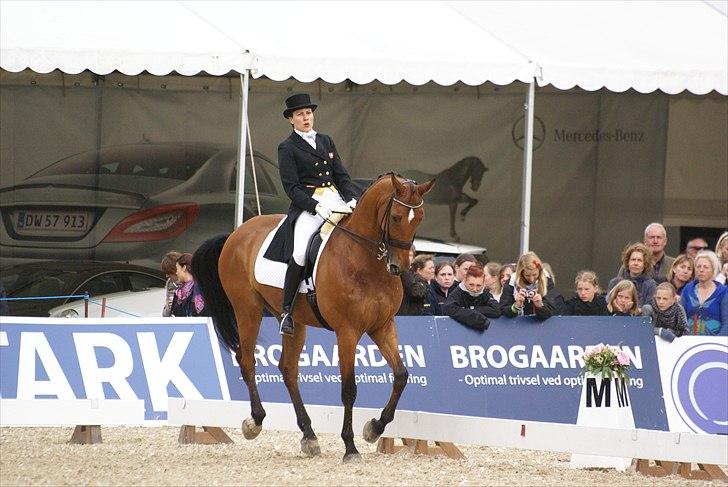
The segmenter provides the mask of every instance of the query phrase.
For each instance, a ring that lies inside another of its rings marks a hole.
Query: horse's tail
[[[192,272],[204,298],[206,307],[211,314],[219,338],[229,349],[234,351],[238,350],[239,337],[233,308],[222,286],[218,271],[218,262],[223,247],[229,235],[220,235],[207,240],[195,251],[192,261]]]

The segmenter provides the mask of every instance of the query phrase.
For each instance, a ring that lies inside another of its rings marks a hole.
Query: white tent
[[[521,252],[528,249],[534,84],[570,88],[651,91],[728,94],[728,19],[724,2],[691,1],[555,2],[119,2],[23,2],[3,0],[0,4],[0,67],[8,71],[32,70],[43,73],[58,69],[73,74],[87,69],[102,75],[116,70],[131,75],[146,71],[160,76],[174,71],[189,76],[203,71],[216,76],[236,70],[242,77],[241,161],[246,147],[248,75],[279,80],[294,78],[305,83],[319,78],[334,83],[349,79],[361,85],[376,80],[389,85],[404,81],[417,86],[432,81],[445,86],[459,81],[476,86],[488,81],[503,85],[518,80],[529,84],[525,141]],[[245,171],[239,171],[238,192],[242,192]],[[242,206],[235,221],[242,221]]]

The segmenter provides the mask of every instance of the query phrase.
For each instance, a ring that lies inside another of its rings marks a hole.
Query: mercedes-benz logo
[[[677,361],[672,372],[671,381],[672,397],[676,410],[685,423],[696,433],[723,434],[728,434],[728,396],[716,392],[716,385],[728,383],[728,347],[719,343],[703,343],[687,350]]]
[[[545,139],[546,131],[544,122],[538,116],[534,116],[534,121],[533,138],[534,142],[533,146],[534,150],[538,149],[543,143]],[[524,114],[514,122],[512,129],[512,138],[515,145],[522,150],[524,147]]]

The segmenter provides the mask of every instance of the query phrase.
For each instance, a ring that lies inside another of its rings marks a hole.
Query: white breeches
[[[297,219],[294,228],[294,245],[292,257],[299,266],[303,266],[305,262],[308,243],[312,235],[320,229],[325,221],[317,214],[313,215],[304,210]],[[347,204],[345,203],[335,188],[322,188],[311,196],[321,204],[321,205],[332,210],[336,209]]]

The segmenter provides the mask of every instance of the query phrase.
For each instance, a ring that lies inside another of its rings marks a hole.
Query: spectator
[[[676,301],[676,291],[672,284],[665,282],[657,286],[655,296],[651,302],[644,305],[641,312],[643,316],[651,317],[654,333],[658,336],[670,342],[687,332],[687,320],[685,311],[681,305]]]
[[[165,286],[166,293],[165,298],[165,302],[162,313],[163,318],[171,316],[171,307],[175,292],[180,286],[177,277],[177,262],[182,254],[175,251],[169,251],[163,258],[160,264],[160,267],[167,277],[167,280]]]
[[[640,313],[640,309],[637,304],[638,301],[637,290],[632,281],[625,279],[620,281],[608,292],[607,299],[607,307],[608,311],[611,316],[635,316]]]
[[[715,248],[715,252],[718,257],[720,265],[720,272],[716,278],[717,281],[723,284],[728,284],[728,231],[723,233],[722,233],[718,240]]]
[[[429,285],[435,276],[435,271],[434,256],[426,254],[422,254],[415,257],[412,261],[411,268]]]
[[[684,288],[681,299],[688,318],[688,332],[694,335],[711,335],[728,336],[728,287],[714,280],[718,270],[719,264],[717,256],[712,251],[703,251],[698,253],[695,259],[695,280],[688,283]]]
[[[486,330],[490,324],[489,318],[496,318],[500,316],[499,303],[494,300],[484,284],[485,274],[482,266],[476,264],[469,267],[463,282],[453,289],[442,308],[445,314],[466,326],[481,331]]]
[[[675,259],[668,276],[668,281],[676,290],[678,298],[681,296],[684,286],[694,278],[694,264],[693,259],[685,254],[680,254]]]
[[[698,252],[705,250],[709,250],[709,246],[707,242],[703,237],[697,237],[687,242],[685,252],[686,255],[694,259]]]
[[[655,280],[651,277],[652,263],[650,259],[650,251],[644,244],[638,243],[634,243],[625,247],[622,253],[623,270],[621,274],[611,280],[608,285],[608,292],[621,280],[626,279],[631,280],[637,289],[638,301],[637,305],[640,307],[644,304],[650,302],[654,296],[656,285]]]
[[[674,260],[675,259],[667,255],[663,252],[667,242],[666,230],[663,225],[659,223],[651,223],[645,228],[644,235],[644,244],[649,249],[651,258],[649,259],[651,263],[649,274],[656,282],[665,282],[668,278],[668,274]],[[623,265],[618,272],[617,276],[622,276],[627,268]]]
[[[542,263],[543,268],[548,278],[549,276],[554,286],[557,286],[555,274],[552,268],[549,263],[545,262]]]
[[[491,294],[495,300],[500,302],[500,298],[502,294],[503,288],[499,277],[502,266],[496,262],[490,262],[484,267],[485,277],[485,287]]]
[[[587,270],[582,270],[577,273],[575,280],[575,287],[577,294],[566,302],[567,314],[579,316],[609,316],[606,299],[601,294],[597,276],[593,271]]]
[[[449,293],[453,285],[454,279],[454,271],[453,264],[449,261],[441,261],[435,268],[435,279],[431,282],[427,297],[427,301],[430,305],[430,314],[437,316],[443,316],[442,306],[446,300]]]
[[[430,314],[429,309],[430,307],[426,300],[429,288],[427,281],[421,276],[420,272],[425,268],[427,263],[432,264],[433,260],[432,256],[423,254],[416,257],[411,261],[409,269],[402,272],[400,276],[403,287],[403,296],[401,306],[396,315],[405,316],[419,316],[425,314]],[[434,275],[434,266],[432,272]],[[420,271],[416,271],[419,267]]]
[[[533,252],[527,252],[519,258],[515,272],[511,277],[510,282],[504,286],[500,302],[502,315],[510,317],[534,315],[540,320],[544,320],[554,315],[564,314],[565,304],[562,296],[555,288],[552,280],[544,270],[540,258]]]
[[[515,271],[516,267],[516,263],[509,263],[503,265],[499,273],[499,279],[503,287],[508,283],[509,283],[512,275]]]
[[[464,281],[468,268],[472,265],[478,263],[476,258],[472,254],[462,253],[456,259],[454,263],[455,278],[454,285],[458,285],[460,283]]]
[[[207,316],[204,299],[196,283],[193,275],[191,271],[192,267],[192,254],[188,253],[183,253],[176,262],[176,276],[180,286],[175,292],[171,306],[171,316],[179,317],[202,316]]]

